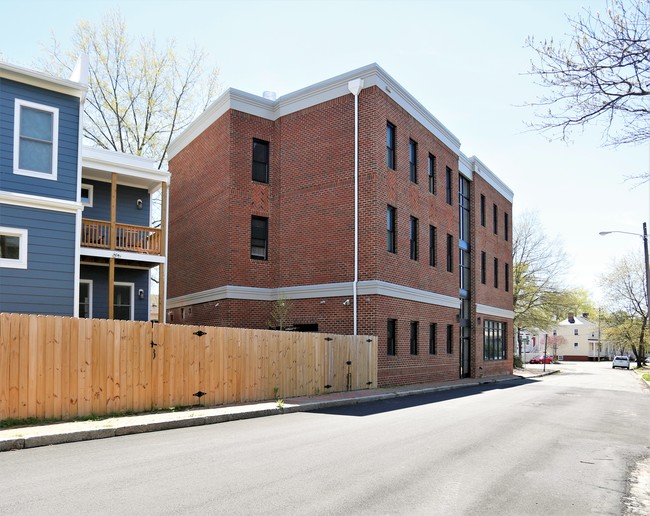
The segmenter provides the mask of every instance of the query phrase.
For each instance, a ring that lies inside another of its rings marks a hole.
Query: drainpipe
[[[348,82],[349,91],[355,96],[355,133],[354,140],[355,142],[354,173],[354,264],[353,297],[353,334],[357,337],[357,299],[359,246],[358,242],[359,230],[359,195],[358,172],[358,97],[360,92],[363,87],[363,79],[358,78]]]

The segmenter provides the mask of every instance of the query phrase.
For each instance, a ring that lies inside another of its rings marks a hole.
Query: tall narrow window
[[[267,260],[268,256],[268,218],[253,216],[251,220],[251,259]]]
[[[448,272],[453,272],[453,239],[452,235],[447,234],[446,258],[446,266]]]
[[[80,280],[79,285],[79,309],[78,318],[92,318],[92,298],[93,284],[92,280]]]
[[[497,205],[493,203],[493,232],[494,234],[498,234],[498,212]]]
[[[499,267],[498,258],[494,257],[494,288],[498,288],[499,282]]]
[[[252,179],[259,182],[265,183],[269,183],[269,143],[258,139],[253,139],[253,149],[252,172]]]
[[[396,331],[397,321],[394,319],[387,319],[387,355],[392,356],[396,356]]]
[[[429,354],[433,355],[437,355],[437,323],[430,323],[429,346]]]
[[[504,275],[505,291],[509,293],[510,283],[510,271],[509,264],[505,262],[504,267]]]
[[[486,200],[485,196],[482,194],[480,196],[480,220],[481,226],[485,227],[486,223]]]
[[[417,173],[417,142],[411,139],[409,141],[409,154],[410,178],[411,182],[416,183],[418,182]]]
[[[121,283],[115,282],[114,287],[114,306],[113,304],[114,314],[113,318],[117,320],[134,320],[134,298],[133,294],[134,290],[134,283]]]
[[[504,238],[507,242],[509,238],[509,214],[504,212]]]
[[[410,217],[410,258],[413,260],[418,260],[418,219],[414,217]]]
[[[429,192],[435,195],[437,190],[436,177],[436,158],[433,154],[429,154],[428,163],[428,186]]]
[[[482,284],[486,284],[486,252],[482,251],[481,254],[481,282]]]
[[[392,253],[396,253],[396,208],[389,205],[387,207],[387,250]]]
[[[410,326],[410,355],[418,355],[418,333],[419,325],[418,321],[411,321]]]
[[[14,172],[17,174],[53,180],[57,180],[58,132],[58,109],[48,106],[42,105],[27,101],[16,99],[14,113],[15,120],[14,133]]]
[[[447,204],[452,205],[453,194],[452,185],[452,170],[448,167],[446,167],[446,200]]]
[[[429,265],[435,267],[437,264],[437,228],[430,225],[429,228]]]
[[[389,122],[388,121],[386,129],[386,153],[387,165],[389,168],[394,170],[396,168],[395,149],[395,137],[396,129],[394,125]]]
[[[447,325],[446,339],[447,341],[447,353],[452,355],[453,351],[453,325]]]

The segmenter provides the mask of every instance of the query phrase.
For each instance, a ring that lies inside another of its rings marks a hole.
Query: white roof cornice
[[[143,187],[154,190],[162,183],[169,183],[171,175],[167,170],[160,170],[156,168],[156,163],[149,158],[91,147],[83,146],[82,154],[83,178],[95,179],[102,181],[110,181],[110,174],[115,173],[120,175],[119,183],[132,186]]]
[[[349,94],[348,82],[353,79],[360,78],[364,80],[364,88],[375,86],[379,88],[435,135],[454,152],[459,153],[460,141],[436,118],[395,80],[377,64],[374,63],[366,66],[320,82],[283,96],[274,101],[231,88],[227,90],[217,99],[179,136],[169,145],[168,154],[170,159],[174,156],[230,109],[237,110],[274,121],[283,116]]]
[[[22,83],[29,84],[33,86],[50,90],[81,98],[84,99],[88,85],[69,80],[57,78],[42,72],[31,70],[18,66],[0,61],[0,77]]]
[[[466,158],[471,163],[473,172],[479,175],[509,201],[512,203],[514,198],[514,192],[500,179],[482,162],[475,156],[470,157],[472,158]]]

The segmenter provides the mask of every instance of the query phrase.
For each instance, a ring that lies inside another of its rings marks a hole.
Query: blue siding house
[[[149,320],[151,272],[156,269],[163,300],[166,282],[166,216],[156,216],[160,223],[152,222],[153,199],[157,199],[158,213],[166,214],[170,173],[156,169],[153,161],[140,157],[82,146],[83,105],[87,87],[87,61],[82,56],[71,79],[57,79],[42,73],[0,62],[0,312],[30,313],[86,317]],[[160,303],[157,319],[164,321],[164,303]]]

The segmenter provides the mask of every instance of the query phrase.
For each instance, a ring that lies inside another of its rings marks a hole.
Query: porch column
[[[168,184],[163,181],[161,195],[161,229],[160,254],[162,257],[166,257],[167,244],[167,220],[168,198]],[[158,323],[166,323],[166,266],[166,259],[165,262],[159,265],[159,290],[158,313]]]
[[[108,298],[108,319],[111,320],[114,318],[114,292],[115,270],[115,261],[116,237],[116,200],[117,178],[117,174],[113,172],[111,179],[111,195],[110,218],[110,250],[113,251],[112,255],[109,260]]]

